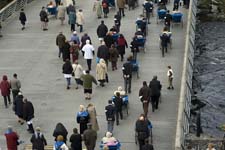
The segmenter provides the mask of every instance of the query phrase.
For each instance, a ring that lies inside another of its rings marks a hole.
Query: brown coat
[[[119,54],[117,49],[115,48],[111,48],[109,49],[110,57],[110,61],[113,62],[117,62]]]
[[[97,119],[97,115],[95,107],[92,105],[91,105],[87,107],[87,110],[89,114],[90,120],[89,121],[92,125],[92,129],[96,131],[100,130],[99,129],[99,127]]]
[[[125,8],[126,1],[124,0],[117,0],[117,4],[118,8]]]

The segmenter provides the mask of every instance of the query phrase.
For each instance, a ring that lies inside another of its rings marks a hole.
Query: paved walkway
[[[75,120],[75,115],[78,110],[80,104],[88,105],[89,101],[84,101],[83,89],[75,90],[74,83],[71,90],[66,90],[65,83],[61,69],[62,65],[62,60],[57,57],[58,48],[55,45],[55,39],[59,31],[63,31],[68,39],[70,36],[70,28],[68,24],[61,26],[59,20],[50,19],[49,30],[45,32],[40,29],[39,14],[41,7],[47,4],[46,0],[33,1],[25,10],[29,22],[26,29],[22,32],[18,17],[11,21],[3,30],[4,37],[0,39],[0,76],[7,74],[11,79],[13,73],[17,73],[19,78],[22,82],[22,90],[25,96],[34,103],[35,113],[34,126],[41,126],[49,144],[53,144],[54,139],[52,136],[56,123],[61,122],[65,125],[69,132],[69,137],[72,132],[73,127],[79,127]],[[153,125],[153,140],[156,150],[173,150],[174,146],[178,99],[179,95],[180,81],[183,60],[184,44],[186,25],[182,28],[179,26],[172,28],[173,36],[173,49],[168,52],[164,58],[161,57],[161,52],[159,49],[159,34],[163,27],[162,24],[156,24],[156,17],[154,17],[149,27],[149,34],[147,38],[147,52],[139,54],[138,58],[140,62],[140,79],[134,78],[132,82],[132,92],[129,96],[130,104],[130,112],[129,116],[122,120],[119,126],[115,126],[114,136],[121,141],[123,150],[137,150],[138,146],[134,142],[134,125],[137,118],[142,112],[142,106],[138,98],[138,92],[144,80],[148,82],[152,79],[153,75],[157,75],[163,86],[162,93],[162,102],[159,106],[159,109],[153,113],[149,110],[149,115]],[[104,88],[98,87],[94,87],[94,94],[91,102],[96,105],[100,130],[98,133],[98,142],[102,138],[106,130],[106,122],[104,112],[104,107],[114,91],[118,86],[123,85],[122,73],[121,68],[123,63],[119,62],[118,66],[119,70],[113,72],[109,68],[109,77],[110,83]],[[5,109],[3,104],[3,100],[1,97],[0,112],[0,118],[1,122],[0,127],[0,148],[6,150],[5,138],[3,134],[8,124],[13,126],[16,131],[20,134],[21,139],[29,143],[31,135],[26,132],[26,125],[21,126],[17,123],[17,119],[11,108]],[[96,50],[99,44],[96,34],[96,28],[100,22],[92,11],[93,0],[77,0],[78,7],[83,8],[86,22],[83,29],[91,36]],[[141,7],[131,11],[125,10],[126,17],[122,19],[121,31],[130,43],[132,37],[135,31],[135,20],[142,11]],[[172,65],[175,75],[175,90],[171,91],[167,90],[167,66]],[[109,18],[104,19],[109,28],[113,25],[113,17],[116,11],[110,10]],[[86,64],[80,56],[80,61],[86,69]],[[130,49],[127,49],[126,55],[130,55]],[[170,3],[168,8],[172,8],[172,3]],[[186,10],[181,9],[186,15]],[[19,149],[23,149],[21,145]]]

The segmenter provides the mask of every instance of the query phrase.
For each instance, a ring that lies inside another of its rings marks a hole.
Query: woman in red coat
[[[17,150],[17,145],[19,144],[18,141],[19,137],[17,133],[13,131],[11,126],[10,125],[5,133],[6,140],[7,146],[7,150]]]
[[[7,99],[10,105],[11,104],[10,95],[10,83],[9,83],[6,75],[4,75],[0,84],[1,93],[4,99],[5,107],[7,108],[8,107],[7,104]]]
[[[123,35],[121,34],[120,34],[118,39],[117,42],[117,46],[118,44],[117,49],[121,57],[121,61],[123,61],[123,58],[125,57],[123,57],[125,53],[125,48],[128,48],[127,42]]]

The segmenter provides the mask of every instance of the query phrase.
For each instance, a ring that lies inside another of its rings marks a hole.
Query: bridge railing
[[[188,133],[189,133],[190,119],[190,110],[192,93],[192,86],[193,66],[194,53],[195,39],[195,31],[196,21],[197,5],[197,1],[195,0],[190,0],[190,5],[188,15],[187,28],[186,32],[185,49],[184,59],[183,66],[181,84],[181,88],[178,107],[178,113],[177,124],[176,133],[175,146],[175,150],[182,150],[186,149],[185,146],[185,139]]]
[[[0,22],[3,22],[7,20],[7,18],[8,18],[14,14],[14,13],[18,11],[22,8],[23,8],[28,4],[33,1],[35,0],[15,0],[13,1],[6,6],[0,10]]]

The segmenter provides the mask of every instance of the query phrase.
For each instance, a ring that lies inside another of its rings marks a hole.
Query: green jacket
[[[89,74],[85,74],[84,76],[84,73],[81,77],[81,78],[83,81],[83,85],[84,89],[92,89],[92,82],[94,82],[97,86],[97,81],[96,80],[93,76]]]

